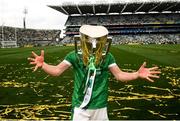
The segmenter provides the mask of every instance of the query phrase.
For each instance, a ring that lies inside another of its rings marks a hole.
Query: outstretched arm
[[[161,73],[158,69],[158,67],[146,68],[145,69],[146,63],[147,62],[144,62],[141,67],[140,67],[138,71],[130,73],[128,72],[124,72],[116,65],[109,68],[111,72],[115,77],[118,80],[125,82],[133,80],[138,79],[138,78],[145,79],[151,82],[153,82],[155,81],[150,78],[159,78],[159,76],[155,74],[159,74]]]
[[[41,68],[47,73],[53,76],[58,76],[64,72],[64,71],[70,67],[69,63],[68,65],[65,61],[63,61],[59,64],[55,66],[51,65],[48,64],[44,62],[44,50],[41,50],[41,55],[39,56],[35,53],[32,51],[32,54],[33,58],[29,58],[27,59],[31,62],[29,63],[36,66],[34,66],[34,71],[35,71],[39,68]]]

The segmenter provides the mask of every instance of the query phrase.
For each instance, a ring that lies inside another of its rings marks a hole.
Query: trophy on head
[[[87,66],[91,63],[92,66],[92,62],[96,68],[97,67],[103,62],[103,58],[105,57],[109,50],[111,43],[111,39],[112,38],[108,37],[108,30],[103,26],[86,25],[82,25],[79,30],[79,36],[75,36],[74,38],[75,42],[75,50],[76,52],[82,60],[85,66]],[[80,40],[79,42],[78,44],[78,40]]]
[[[103,26],[86,25],[82,25],[79,30],[79,36],[75,36],[74,38],[75,42],[75,51],[77,54],[80,60],[82,60],[85,67],[86,67],[87,71],[85,87],[83,92],[85,95],[81,105],[80,104],[80,108],[86,108],[86,107],[90,101],[92,93],[93,87],[95,81],[96,73],[97,70],[101,65],[102,64],[105,57],[109,50],[111,43],[111,39],[109,38],[108,40],[108,30]],[[79,40],[81,41],[78,41]]]

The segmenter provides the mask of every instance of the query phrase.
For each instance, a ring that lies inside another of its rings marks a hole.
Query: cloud
[[[4,23],[5,26],[22,27],[23,27],[23,17],[25,16],[23,12],[26,7],[27,11],[26,18],[26,22],[27,28],[46,29],[63,29],[65,21],[66,21],[67,17],[67,16],[63,14],[48,7],[47,5],[56,5],[60,4],[59,1],[60,0],[0,0],[0,16],[1,14],[0,25],[1,25]]]

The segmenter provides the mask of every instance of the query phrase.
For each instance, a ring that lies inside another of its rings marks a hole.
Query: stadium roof
[[[180,1],[178,0],[155,0],[157,1],[151,0],[147,1],[135,0],[131,0],[128,2],[122,2],[125,0],[116,0],[116,2],[110,3],[109,3],[105,1],[104,2],[102,1],[95,3],[91,3],[90,1],[82,2],[78,4],[66,2],[61,5],[50,5],[48,6],[64,14],[69,15],[75,15],[100,14],[114,14],[119,13],[117,14],[130,13],[136,13],[141,12],[145,13],[162,12],[176,12],[180,13]]]

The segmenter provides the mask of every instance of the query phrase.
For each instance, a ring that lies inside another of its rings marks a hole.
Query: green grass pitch
[[[126,83],[123,83],[115,80],[112,74],[109,79],[110,80],[109,84],[108,113],[110,120],[134,120],[132,119],[141,120],[139,119],[148,120],[154,119],[169,120],[175,120],[180,119],[179,106],[180,108],[180,45],[117,45],[111,47],[110,52],[114,55],[116,62],[123,71],[127,71],[129,72],[137,70],[145,60],[147,63],[147,67],[151,67],[156,65],[160,67],[161,71],[160,79],[156,79],[155,83],[148,82],[144,80],[137,80]],[[27,59],[31,55],[31,51],[34,51],[39,54],[41,49],[45,49],[45,61],[49,64],[55,65],[62,61],[68,52],[74,49],[74,47],[66,47],[62,46],[58,47],[52,46],[50,47],[20,48],[4,49],[0,49],[0,119],[70,119],[71,113],[71,99],[73,87],[73,72],[71,68],[65,72],[59,77],[53,77],[48,75],[39,68],[34,74]]]

